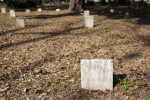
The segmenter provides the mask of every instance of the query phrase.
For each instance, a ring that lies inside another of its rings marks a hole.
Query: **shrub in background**
[[[36,0],[8,0],[7,6],[11,8],[27,8],[36,7]]]
[[[95,4],[95,2],[93,1],[87,1],[87,4],[85,5],[90,6],[94,6]]]

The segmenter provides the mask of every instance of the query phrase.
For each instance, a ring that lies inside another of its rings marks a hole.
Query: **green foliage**
[[[129,87],[134,86],[128,82],[127,78],[125,78],[122,80],[119,78],[120,83],[124,85],[123,89],[125,90],[125,91],[129,89]]]
[[[126,0],[115,0],[111,2],[110,5],[111,6],[116,6],[123,5],[127,5],[128,3],[128,1]]]
[[[36,1],[34,0],[27,0],[25,4],[26,8],[35,7],[36,7]]]
[[[94,6],[95,4],[95,2],[93,1],[87,1],[87,6]]]
[[[13,8],[25,8],[36,7],[36,1],[34,0],[25,0],[27,1],[23,0],[9,0],[7,4],[8,7]]]

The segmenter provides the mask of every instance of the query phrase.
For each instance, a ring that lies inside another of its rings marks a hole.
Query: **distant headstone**
[[[88,10],[84,11],[84,17],[87,16],[91,15],[90,14],[90,12],[91,11]]]
[[[40,8],[38,8],[38,12],[41,12],[43,10]]]
[[[113,13],[116,11],[114,9],[110,9],[110,12]]]
[[[85,27],[92,28],[94,27],[94,16],[85,16]]]
[[[125,14],[125,18],[129,18],[129,12],[128,12],[126,13]]]
[[[56,9],[57,12],[61,10],[60,9]]]
[[[15,11],[14,10],[10,10],[10,17],[16,17]]]
[[[26,9],[26,13],[30,13],[30,9]]]
[[[6,8],[1,8],[1,12],[4,13],[6,13]]]
[[[82,59],[80,65],[81,63],[81,88],[88,89],[98,90],[105,91],[106,89],[111,90],[113,89],[113,60],[109,59],[105,60],[106,59],[92,59],[90,60],[86,59]]]
[[[25,27],[25,23],[24,19],[16,19],[16,26],[19,27]]]

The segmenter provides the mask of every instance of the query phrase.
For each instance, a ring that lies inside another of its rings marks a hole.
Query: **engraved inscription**
[[[107,89],[111,89],[109,90],[113,89],[113,64],[112,60],[108,59],[108,60],[101,59],[97,59],[89,60],[83,59],[85,60],[81,60],[81,87],[87,89],[92,89],[105,91],[103,90]]]

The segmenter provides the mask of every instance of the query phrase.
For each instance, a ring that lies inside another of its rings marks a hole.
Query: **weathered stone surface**
[[[1,13],[6,13],[6,8],[1,8]]]
[[[25,27],[25,23],[24,19],[16,19],[16,26],[19,27]]]
[[[85,27],[92,28],[94,27],[94,16],[85,16]]]
[[[126,12],[125,14],[125,18],[129,18],[130,15],[129,12]]]
[[[113,13],[116,11],[114,9],[110,9],[110,12]]]
[[[84,17],[87,16],[91,15],[90,14],[90,12],[91,11],[88,10],[84,11]]]
[[[60,9],[56,9],[56,11],[60,11]]]
[[[40,8],[38,8],[38,12],[41,12],[43,10]]]
[[[15,11],[14,10],[10,10],[10,17],[16,17]]]
[[[30,9],[26,9],[26,13],[30,13]]]
[[[105,91],[107,89],[112,90],[113,88],[113,60],[109,59],[105,60],[106,59],[92,59],[90,60],[86,59],[82,59],[80,65],[81,63],[81,88],[88,89],[98,90]]]

